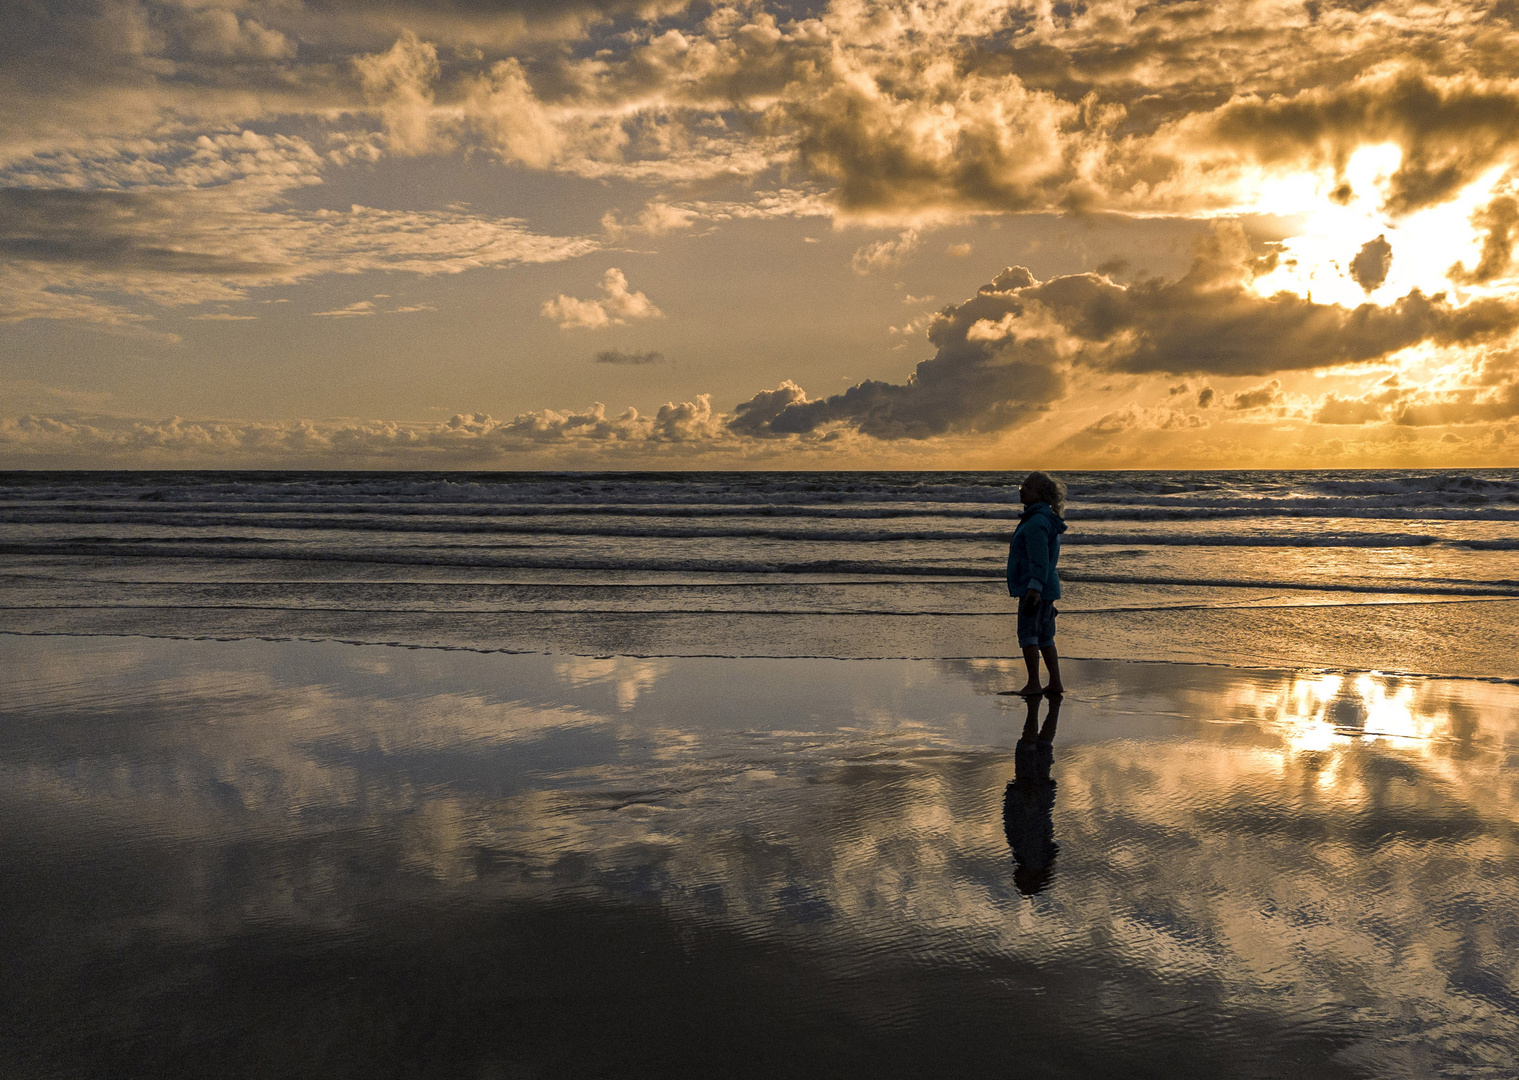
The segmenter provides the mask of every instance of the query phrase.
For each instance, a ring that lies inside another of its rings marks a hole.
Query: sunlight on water
[[[1459,738],[1451,701],[1432,692],[1430,681],[1375,673],[1344,674],[1328,673],[1287,677],[1280,685],[1245,685],[1230,691],[1228,715],[1260,722],[1280,732],[1287,753],[1329,753],[1358,744],[1378,744],[1433,760],[1441,754],[1435,743]]]

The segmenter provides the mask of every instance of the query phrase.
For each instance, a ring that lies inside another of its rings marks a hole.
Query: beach
[[[1074,477],[1070,518],[1074,543],[1062,557],[1065,699],[1025,701],[1000,563],[1016,513],[998,477],[448,478],[8,475],[1,620],[0,867],[6,878],[0,1054],[6,1076],[927,1076],[1512,1077],[1519,1038],[1519,707],[1514,622],[1519,476],[1469,475]]]

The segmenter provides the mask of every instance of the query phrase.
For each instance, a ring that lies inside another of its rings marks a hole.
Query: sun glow
[[[1326,172],[1263,179],[1254,208],[1264,212],[1302,219],[1301,232],[1280,242],[1277,268],[1255,280],[1253,288],[1263,296],[1287,291],[1320,302],[1355,307],[1363,303],[1388,304],[1417,289],[1429,295],[1445,292],[1457,303],[1493,291],[1493,285],[1455,288],[1447,275],[1455,262],[1474,267],[1481,254],[1483,234],[1472,222],[1473,214],[1492,199],[1505,171],[1495,167],[1446,202],[1396,218],[1385,213],[1384,204],[1390,179],[1402,160],[1401,149],[1394,144],[1364,146],[1352,155],[1341,178]],[[1391,257],[1380,280],[1374,251],[1369,275],[1363,268],[1359,282],[1353,267],[1359,251],[1380,237],[1387,244]]]
[[[1414,681],[1371,672],[1351,677],[1328,673],[1292,677],[1277,686],[1253,687],[1238,695],[1234,703],[1235,715],[1250,717],[1280,732],[1287,753],[1323,753],[1356,743],[1382,742],[1395,747],[1419,749],[1447,734],[1452,723],[1448,708],[1418,699]]]

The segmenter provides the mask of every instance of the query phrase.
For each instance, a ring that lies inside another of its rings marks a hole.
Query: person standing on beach
[[[1054,639],[1056,610],[1053,602],[1062,595],[1057,568],[1061,535],[1068,529],[1061,515],[1064,508],[1066,489],[1062,482],[1041,471],[1031,472],[1020,487],[1019,496],[1025,508],[1011,541],[1007,566],[1007,582],[1010,595],[1018,598],[1017,635],[1027,669],[1028,683],[1016,693],[1026,696],[1045,694],[1057,696],[1064,692]],[[1038,662],[1042,653],[1048,671],[1049,683],[1041,687]]]

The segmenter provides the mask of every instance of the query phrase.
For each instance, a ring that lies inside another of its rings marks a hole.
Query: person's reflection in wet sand
[[[1050,698],[1048,713],[1041,728],[1038,716],[1040,698],[1029,698],[1026,723],[1015,751],[1015,776],[1005,790],[1003,816],[1005,833],[1015,861],[1014,884],[1023,895],[1033,895],[1047,887],[1053,875],[1054,860],[1059,849],[1053,838],[1053,813],[1056,783],[1050,776],[1053,757],[1052,745],[1061,705],[1061,698]]]

